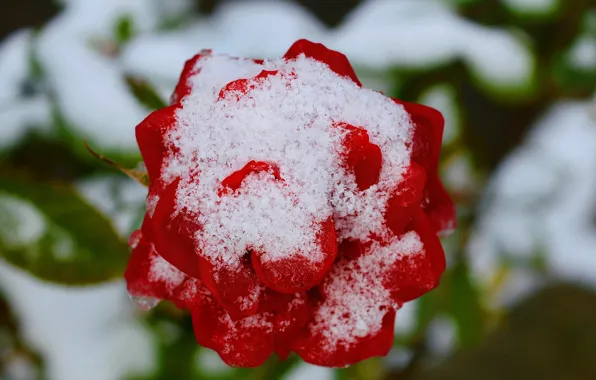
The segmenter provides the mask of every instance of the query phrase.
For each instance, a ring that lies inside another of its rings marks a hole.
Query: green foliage
[[[83,200],[71,186],[60,184],[36,183],[12,177],[0,179],[0,213],[3,217],[0,223],[0,253],[6,260],[44,280],[71,285],[89,284],[107,281],[122,276],[128,257],[128,246],[117,235],[108,219]]]
[[[126,16],[121,18],[116,22],[115,29],[115,38],[118,44],[121,45],[126,43],[132,39],[136,33],[134,23],[131,17]]]

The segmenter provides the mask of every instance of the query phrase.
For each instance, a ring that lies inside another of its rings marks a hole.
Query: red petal
[[[410,115],[415,128],[413,137],[412,160],[425,168],[429,177],[433,174],[437,172],[440,153],[442,142],[442,138],[444,123],[444,119],[441,113],[435,109],[419,104],[404,102],[394,99],[396,103],[403,105],[405,109]]]
[[[146,296],[161,299],[170,299],[182,283],[187,277],[172,266],[160,256],[159,256],[150,240],[147,239],[139,229],[132,234],[131,239],[132,252],[124,276],[127,283],[127,289],[130,294],[136,296]],[[146,217],[143,223],[145,225],[150,222]]]
[[[320,229],[317,238],[317,246],[320,247],[320,253],[324,257],[323,261],[318,263],[307,259],[303,254],[298,253],[293,256],[274,261],[266,262],[261,261],[264,252],[252,251],[252,260],[254,268],[259,278],[269,287],[279,292],[290,294],[307,290],[319,283],[333,265],[337,252],[336,232],[333,220],[330,219],[319,224]]]
[[[432,224],[435,231],[442,236],[447,235],[455,229],[457,223],[456,220],[456,209],[454,204],[449,195],[444,188],[437,174],[434,177],[430,178],[425,191],[425,196],[426,200],[423,206]]]
[[[455,228],[456,222],[455,206],[444,189],[438,176],[438,166],[443,132],[444,120],[440,112],[432,108],[418,104],[404,102],[394,99],[396,103],[403,105],[411,117],[416,129],[413,138],[412,160],[426,169],[428,180],[425,195],[424,209],[426,210],[437,233],[446,234]]]
[[[306,294],[307,293],[285,294],[278,293],[268,289],[259,307],[259,313],[268,313],[272,315],[272,321],[275,333],[275,352],[284,360],[288,356],[291,351],[291,346],[304,326],[306,325],[311,317],[312,307]]]
[[[319,300],[313,312],[313,318],[307,329],[299,336],[292,348],[306,361],[312,364],[336,367],[346,366],[374,356],[386,355],[392,346],[395,313],[390,293],[383,282],[390,261],[395,259],[390,251],[375,252],[372,247],[379,247],[370,243],[365,244],[357,241],[350,241],[342,243],[341,260],[335,264],[333,269],[318,288],[319,297],[313,292],[311,298]]]
[[[399,303],[407,302],[423,295],[438,286],[442,274],[445,268],[445,256],[440,242],[426,214],[419,208],[417,212],[414,216],[412,223],[413,230],[418,234],[423,246],[423,251],[417,254],[404,255],[395,263],[391,265],[391,271],[385,282],[386,287],[391,290],[392,298]]]
[[[238,320],[247,316],[256,315],[264,288],[262,284],[255,273],[248,260],[242,260],[241,265],[237,268],[233,268],[226,264],[214,264],[204,258],[200,259],[201,265],[200,267],[202,280],[218,302],[227,312],[233,320]]]
[[[237,190],[241,185],[243,181],[248,175],[261,172],[267,172],[273,175],[278,180],[282,180],[278,166],[272,163],[251,160],[243,168],[232,173],[222,181],[222,188],[219,193],[220,196],[228,192]]]
[[[273,325],[270,319],[270,315],[260,314],[235,321],[231,319],[224,309],[220,307],[214,299],[206,297],[190,306],[196,338],[200,345],[215,350],[225,363],[233,367],[257,367],[264,363],[274,351],[274,336]]]
[[[229,83],[223,88],[220,91],[218,98],[218,100],[224,99],[231,95],[235,95],[238,100],[241,95],[245,95],[251,90],[255,88],[258,83],[269,76],[278,74],[278,71],[276,70],[271,71],[263,70],[256,76],[252,78],[245,78],[236,80]]]
[[[191,89],[189,81],[190,77],[198,73],[201,69],[196,69],[197,62],[203,57],[211,55],[212,51],[210,50],[203,50],[202,52],[196,55],[185,63],[177,85],[174,91],[171,96],[171,104],[175,104],[179,102],[182,98],[190,93]]]
[[[426,181],[426,172],[421,166],[415,163],[412,163],[404,174],[403,178],[393,196],[389,199],[385,217],[388,226],[395,235],[400,235],[405,232],[406,227],[409,225],[414,215],[420,208],[421,202],[423,198]]]
[[[168,153],[165,143],[165,136],[168,131],[176,125],[176,106],[170,106],[153,112],[136,127],[136,139],[144,161],[149,176],[150,182],[156,184],[160,181],[161,167],[164,160]]]
[[[330,350],[324,345],[325,339],[321,332],[308,335],[296,343],[293,348],[304,361],[311,364],[328,367],[345,367],[375,356],[386,356],[392,348],[394,337],[395,309],[380,305],[379,307],[385,310],[382,319],[382,326],[378,331],[372,334],[360,337],[349,345],[338,344]],[[337,316],[337,323],[353,323],[350,319],[343,316]]]
[[[350,78],[356,84],[361,87],[362,85],[347,58],[344,54],[330,49],[319,43],[314,43],[305,39],[302,39],[295,42],[286,53],[283,58],[287,60],[291,60],[296,58],[303,53],[306,57],[314,59],[320,62],[325,63],[329,66],[331,70],[341,76]]]
[[[363,128],[358,127],[342,122],[333,126],[344,129],[348,132],[347,133],[343,142],[345,153],[345,166],[354,172],[359,190],[363,191],[367,189],[378,182],[382,165],[382,153],[380,149],[377,145],[370,143],[368,132]]]
[[[159,192],[159,199],[153,215],[151,219],[152,223],[155,246],[159,254],[177,268],[192,277],[199,278],[200,274],[198,260],[198,253],[195,248],[194,239],[195,234],[200,230],[200,225],[188,215],[183,212],[176,212],[176,194],[179,182],[179,178],[165,187],[164,191]]]

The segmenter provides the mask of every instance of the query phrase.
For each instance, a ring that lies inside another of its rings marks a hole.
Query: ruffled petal
[[[150,182],[157,186],[160,179],[162,165],[168,153],[165,141],[165,136],[168,131],[175,127],[177,106],[170,106],[153,112],[138,125],[135,130],[137,142],[146,167]]]
[[[396,190],[388,202],[385,217],[387,225],[395,235],[399,235],[405,232],[406,228],[411,222],[414,215],[420,208],[424,195],[427,176],[423,167],[415,163],[412,163],[405,172]]]
[[[208,290],[197,280],[188,283],[185,296],[187,300],[186,305],[191,312],[196,339],[201,346],[215,350],[225,363],[233,367],[255,367],[264,363],[274,350],[274,327],[269,314],[260,314],[233,321],[227,313],[210,294]]]
[[[291,60],[296,58],[303,53],[306,57],[311,58],[328,65],[332,71],[341,76],[350,78],[356,84],[361,87],[362,85],[352,67],[349,61],[345,55],[339,52],[329,49],[322,44],[309,41],[305,39],[302,39],[295,42],[286,53],[283,58],[287,60]]]
[[[359,190],[363,191],[378,183],[382,166],[382,153],[380,147],[370,142],[368,133],[365,128],[358,127],[345,123],[338,123],[333,126],[339,128],[345,131],[345,136],[343,141],[344,151],[344,164],[350,171],[354,173],[357,185]]]
[[[175,104],[180,102],[186,95],[190,94],[191,90],[189,79],[201,71],[196,67],[199,60],[207,56],[210,56],[212,52],[211,50],[203,50],[192,58],[186,61],[181,74],[177,85],[175,89],[170,98],[171,104]]]
[[[158,254],[150,240],[146,239],[141,230],[136,230],[131,239],[132,252],[124,276],[129,294],[139,297],[152,297],[158,299],[172,299],[178,288],[184,281],[187,278],[185,274],[170,264]],[[145,218],[144,225],[148,223],[147,217]]]
[[[176,196],[179,180],[176,180],[166,186],[164,190],[158,193],[158,200],[151,221],[155,246],[160,255],[177,268],[192,277],[199,278],[200,274],[198,258],[198,254],[194,242],[194,235],[200,230],[200,226],[196,220],[185,213],[176,211]]]
[[[378,243],[370,244],[363,244],[356,241],[341,245],[342,260],[337,263],[318,289],[319,300],[314,309],[313,318],[305,331],[293,345],[293,349],[306,361],[312,364],[336,367],[343,367],[374,356],[382,356],[387,354],[391,348],[393,340],[393,324],[395,316],[395,307],[400,305],[394,303],[384,281],[389,265],[397,260],[398,255],[393,248],[403,245],[410,245],[408,241],[397,241],[396,246],[382,247]]]
[[[314,255],[318,257],[323,257],[321,261],[313,261],[307,257],[313,255],[311,252],[302,252],[298,249],[296,254],[287,256],[273,261],[265,261],[263,252],[252,250],[252,262],[255,270],[258,276],[268,287],[279,292],[291,294],[309,289],[318,284],[323,278],[332,266],[337,254],[336,229],[333,220],[330,219],[321,223],[317,223],[316,229],[319,231],[316,237],[317,240],[316,245],[319,249]]]
[[[235,80],[229,83],[223,88],[220,91],[218,98],[220,100],[225,99],[229,99],[232,95],[237,100],[246,95],[252,90],[257,87],[257,85],[270,76],[276,75],[280,72],[276,70],[268,71],[263,69],[259,74],[252,78],[244,78]]]
[[[200,258],[200,262],[201,278],[214,297],[218,302],[227,312],[233,320],[238,320],[256,314],[262,297],[265,290],[264,286],[256,275],[247,258],[242,260],[239,265],[235,266],[219,262],[213,262],[206,258]]]
[[[435,231],[441,236],[449,235],[456,227],[457,223],[456,214],[456,208],[451,198],[445,189],[438,175],[436,175],[429,179],[425,192],[425,202],[423,203],[423,207],[426,212]]]
[[[395,302],[401,303],[416,299],[438,286],[440,278],[445,269],[445,258],[442,246],[428,217],[422,209],[418,209],[412,220],[411,227],[414,233],[416,233],[421,243],[418,248],[406,255],[403,255],[390,266],[389,274],[385,279],[385,287],[391,290],[391,295]]]

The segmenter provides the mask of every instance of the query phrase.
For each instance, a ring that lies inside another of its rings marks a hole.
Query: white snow
[[[151,256],[151,265],[149,275],[149,281],[161,282],[165,284],[168,289],[173,290],[181,284],[185,279],[186,275],[168,262],[160,256],[156,254]]]
[[[412,333],[416,327],[417,321],[416,321],[418,306],[418,300],[413,300],[403,304],[399,310],[396,316],[394,328],[394,332],[396,336],[401,336],[405,337]]]
[[[355,260],[349,261],[344,260],[335,264],[322,289],[326,301],[315,311],[310,328],[314,334],[321,334],[324,338],[321,343],[323,347],[331,351],[335,350],[339,346],[348,347],[356,342],[360,338],[373,335],[378,332],[382,325],[382,320],[387,310],[380,307],[393,307],[394,303],[390,298],[390,294],[383,283],[386,279],[385,269],[406,256],[410,255],[425,254],[417,233],[412,232],[402,235],[401,239],[395,238],[393,242],[389,245],[382,247],[374,242],[368,253]]]
[[[501,0],[503,4],[511,10],[522,13],[542,14],[547,13],[557,8],[560,4],[560,0]]]
[[[47,225],[44,215],[31,202],[0,191],[0,214],[2,217],[0,220],[0,241],[2,245],[9,249],[15,249],[24,248],[35,243],[45,235],[47,229]]]
[[[48,284],[32,278],[0,260],[0,285],[18,318],[25,339],[45,357],[48,380],[120,380],[126,375],[151,373],[155,368],[154,344],[149,334],[139,321],[135,320],[122,283],[118,282],[84,288],[71,288]]]
[[[455,88],[446,82],[445,84],[439,84],[431,87],[422,94],[419,101],[421,103],[439,110],[443,116],[445,121],[443,135],[443,144],[450,144],[460,135],[460,111],[458,108],[457,100],[455,97]]]
[[[113,224],[117,232],[126,239],[132,230],[140,227],[134,224],[140,222],[140,218],[147,193],[146,188],[127,177],[111,175],[104,175],[102,176],[90,177],[80,181],[76,185],[78,192],[91,204],[107,216]]]
[[[112,31],[120,18],[129,16],[140,31],[148,30],[156,25],[157,17],[141,0],[128,1],[112,0],[99,2],[94,0],[81,0],[73,2],[58,16],[45,26],[37,42],[37,53],[53,91],[59,108],[66,120],[80,136],[90,140],[97,148],[115,151],[137,151],[133,128],[149,113],[136,99],[127,87],[117,62],[93,46],[93,43],[112,40]]]
[[[436,317],[430,324],[428,328],[426,337],[427,339],[427,347],[432,356],[439,358],[443,358],[449,355],[456,346],[457,340],[457,327],[455,321],[449,315],[441,315]]]
[[[122,65],[129,71],[148,78],[157,77],[162,85],[166,82],[173,88],[184,61],[202,49],[211,48],[219,52],[241,57],[272,58],[282,55],[297,38],[305,38],[320,42],[347,55],[356,68],[366,68],[378,71],[396,67],[422,68],[450,62],[458,58],[465,60],[478,78],[483,82],[497,88],[515,88],[527,83],[532,72],[534,63],[531,55],[524,43],[512,32],[501,29],[484,27],[461,19],[451,7],[438,0],[367,0],[348,15],[343,23],[335,29],[327,29],[297,5],[289,2],[250,1],[229,2],[219,8],[212,18],[199,21],[188,28],[165,34],[142,36],[127,46],[122,57]],[[270,30],[275,30],[275,39],[271,35]]]
[[[273,261],[296,254],[318,264],[324,260],[316,243],[317,223],[322,223],[333,215],[338,227],[340,239],[351,237],[366,241],[371,231],[383,231],[385,204],[401,179],[401,174],[409,163],[409,149],[406,145],[411,138],[412,125],[404,108],[375,91],[360,88],[349,79],[340,77],[324,64],[304,57],[288,62],[284,60],[267,61],[263,67],[248,60],[237,60],[224,56],[213,55],[201,58],[195,66],[199,74],[189,78],[193,92],[182,100],[182,107],[177,112],[177,121],[168,138],[172,153],[162,174],[163,179],[168,183],[181,176],[177,197],[177,208],[195,215],[203,229],[197,233],[197,242],[202,252],[216,263],[238,264],[248,247],[264,252],[263,261]],[[353,174],[348,174],[342,165],[343,137],[345,132],[335,125],[343,122],[366,129],[372,142],[380,147],[383,154],[383,164],[378,184],[364,191],[358,189]],[[269,172],[249,176],[238,191],[230,195],[219,196],[222,180],[252,160],[269,162],[278,166],[281,179],[277,179]],[[255,76],[263,69],[280,71],[257,82],[252,80],[253,89],[246,95],[231,92],[222,98],[219,91],[231,80]]]
[[[28,30],[20,30],[8,36],[0,45],[0,149],[12,146],[34,128],[40,131],[47,132],[51,116],[49,103],[46,97],[42,95],[25,96],[21,94],[21,89],[29,75],[29,55],[32,48],[32,33]]]
[[[312,365],[305,363],[300,363],[287,374],[284,378],[286,380],[331,380],[335,379],[335,374],[333,369],[317,366]]]
[[[525,294],[524,287],[529,289],[540,284],[533,280],[535,271],[531,268],[529,263],[534,255],[542,255],[550,276],[596,287],[596,229],[594,222],[596,205],[596,121],[590,118],[588,111],[589,102],[565,102],[554,105],[537,124],[525,143],[505,161],[491,182],[488,197],[475,232],[471,238],[468,249],[476,280],[488,288],[502,267],[504,259],[525,262],[527,274],[514,273],[510,279],[525,284],[517,292],[509,287],[509,292]],[[513,302],[518,298],[510,296],[507,302]]]
[[[596,67],[596,37],[591,35],[585,34],[587,35],[580,36],[575,42],[568,53],[568,55],[573,65],[579,68],[587,70],[594,70]]]

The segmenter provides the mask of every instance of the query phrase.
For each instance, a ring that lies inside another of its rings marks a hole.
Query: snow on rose
[[[394,318],[403,303],[419,297],[437,286],[446,263],[438,236],[455,227],[455,210],[437,175],[443,125],[441,113],[425,106],[403,102],[362,87],[346,57],[319,44],[300,39],[280,60],[239,59],[205,50],[187,62],[168,107],[151,113],[135,130],[150,182],[146,214],[141,228],[131,236],[132,255],[125,275],[129,294],[143,301],[166,299],[191,312],[198,344],[216,351],[229,366],[258,367],[274,353],[284,358],[293,351],[309,363],[331,367],[346,366],[373,356],[386,355],[392,346]]]

